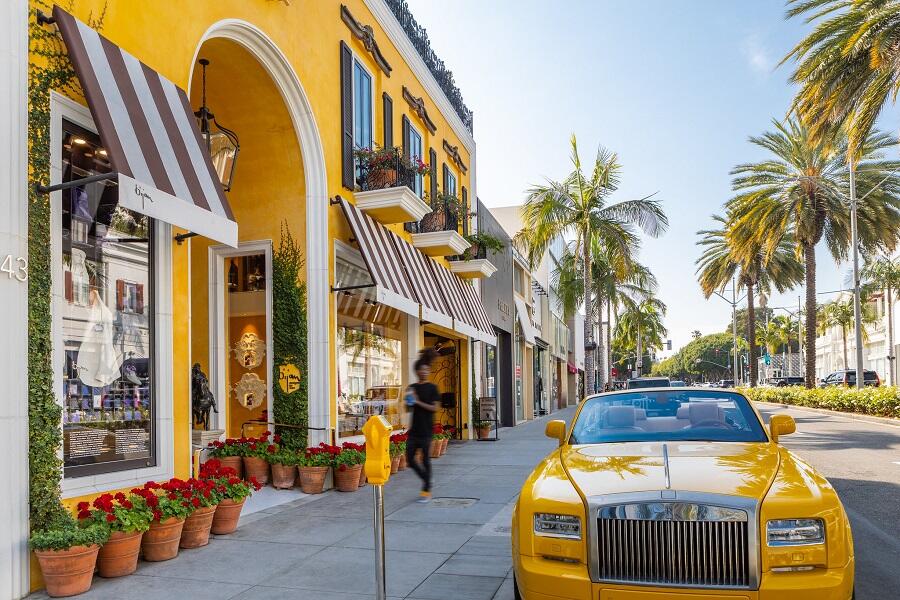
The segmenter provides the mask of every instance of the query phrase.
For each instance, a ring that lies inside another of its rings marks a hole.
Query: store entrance
[[[464,421],[460,412],[460,353],[459,340],[452,339],[430,332],[425,332],[425,346],[433,348],[439,355],[432,365],[430,380],[438,387],[441,400],[441,408],[435,415],[435,423],[440,423],[443,427],[451,426],[456,428],[458,437],[460,433],[459,424]]]

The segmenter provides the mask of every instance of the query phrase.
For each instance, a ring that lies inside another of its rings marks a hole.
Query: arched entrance
[[[215,373],[220,389],[227,389],[226,397],[217,398],[220,407],[228,406],[229,418],[220,413],[231,435],[247,415],[259,416],[237,405],[229,387],[246,373],[255,373],[267,383],[271,399],[271,363],[267,361],[256,369],[245,369],[230,351],[242,333],[251,330],[266,342],[271,357],[271,330],[266,331],[266,323],[271,323],[271,292],[257,283],[247,286],[247,274],[267,272],[266,246],[278,248],[283,224],[303,249],[308,301],[308,372],[302,374],[308,382],[310,442],[324,441],[329,421],[328,248],[327,219],[328,204],[324,151],[307,96],[288,60],[267,35],[249,22],[227,19],[211,25],[197,45],[189,85],[192,106],[200,105],[200,79],[197,58],[210,59],[207,75],[207,104],[220,122],[239,134],[241,149],[229,198],[238,224],[241,247],[235,254],[196,238],[192,240],[191,261],[192,362],[198,362]],[[240,291],[255,292],[236,296],[229,291],[229,275],[238,270]],[[225,372],[211,363],[225,364]],[[218,263],[224,271],[214,271]],[[225,322],[224,331],[216,324]]]

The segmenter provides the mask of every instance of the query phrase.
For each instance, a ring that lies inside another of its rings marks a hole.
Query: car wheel
[[[522,600],[522,598],[520,594],[516,578],[514,573],[513,580],[513,588],[514,596],[515,600]]]

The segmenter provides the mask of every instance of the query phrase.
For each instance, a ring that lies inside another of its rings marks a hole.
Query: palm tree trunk
[[[805,339],[806,348],[805,387],[811,390],[815,385],[816,366],[816,283],[815,278],[816,268],[815,245],[811,243],[804,243],[805,271],[805,294],[806,324]]]
[[[599,379],[596,383],[599,392],[604,391],[609,371],[605,364],[606,350],[605,341],[602,330],[602,308],[604,304],[603,296],[601,296],[599,290],[597,295],[593,300],[597,309],[600,324],[596,342],[597,342],[597,348],[594,355],[594,360],[596,371],[599,375]]]
[[[747,336],[749,347],[750,387],[755,387],[758,380],[757,346],[755,337],[756,326],[755,309],[754,288],[753,284],[747,284]]]
[[[842,332],[843,348],[843,369],[849,369],[848,357],[847,340],[847,331],[846,327],[842,325],[841,328]]]
[[[593,316],[590,241],[590,231],[586,229],[583,233],[583,274],[585,319],[584,320],[584,342],[586,346],[585,357],[585,386],[589,393],[596,393],[595,376],[594,351],[589,344],[593,339]],[[601,383],[604,378],[601,374]]]
[[[895,377],[893,329],[893,299],[891,286],[889,284],[886,291],[887,295],[888,329],[888,385],[893,386]]]
[[[611,374],[612,360],[611,338],[612,320],[612,299],[607,299],[607,319],[606,340],[607,360],[607,364],[609,367],[609,371]]]

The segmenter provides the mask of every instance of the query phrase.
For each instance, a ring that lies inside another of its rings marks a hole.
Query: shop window
[[[150,302],[152,286],[152,224],[149,218],[118,207],[116,186],[103,181],[62,191],[62,266],[66,303],[62,306],[61,333],[65,359],[63,386],[64,476],[75,477],[156,465],[153,374],[153,322]],[[72,181],[111,170],[98,135],[63,120],[62,181]]]

